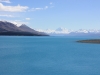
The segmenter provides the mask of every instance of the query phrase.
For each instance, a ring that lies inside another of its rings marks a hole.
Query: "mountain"
[[[88,29],[90,30],[85,29],[73,30],[65,28],[59,27],[61,28],[58,28],[54,30],[49,29],[43,30],[41,29],[37,29],[37,31],[41,31],[47,33],[52,36],[100,36],[100,30],[92,29]]]
[[[19,26],[20,29],[24,31],[31,32],[37,32],[33,29],[32,29],[26,25],[25,24],[21,24],[23,25]]]
[[[67,29],[62,27],[60,27],[55,30],[56,31],[67,31]]]
[[[22,26],[19,26],[20,29],[24,31],[25,31],[39,35],[49,35],[43,32],[40,32],[33,29],[24,24],[20,25]]]
[[[49,36],[45,33],[41,33],[43,32],[36,31],[33,29],[32,29],[29,27],[25,25],[24,24],[19,27],[18,28],[15,24],[5,21],[0,21],[0,35],[11,35],[24,36]]]
[[[19,31],[23,31],[22,30],[12,23],[5,21],[0,21],[0,32],[11,31],[17,31],[15,32]]]

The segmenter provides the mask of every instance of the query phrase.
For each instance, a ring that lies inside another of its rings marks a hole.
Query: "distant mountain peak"
[[[20,26],[28,26],[24,24],[23,24]]]
[[[68,29],[61,27],[60,27],[55,30],[57,31],[66,31]]]
[[[19,25],[19,28],[25,31],[32,32],[36,31],[35,30],[31,28],[24,24],[23,23],[20,27]]]

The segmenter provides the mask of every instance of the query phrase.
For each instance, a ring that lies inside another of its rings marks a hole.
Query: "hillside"
[[[36,31],[33,29],[32,29],[29,27],[25,25],[20,25],[22,26],[18,27],[12,23],[5,21],[0,21],[0,35],[12,35],[17,36],[15,35],[20,36],[49,36],[47,34],[40,32]]]
[[[37,35],[48,35],[46,33],[37,31],[31,28],[24,24],[22,24],[19,28],[23,31],[25,31],[36,34]]]
[[[0,21],[0,32],[11,31],[16,31],[14,32],[21,31],[23,31],[17,27],[17,26],[12,23],[5,21]]]

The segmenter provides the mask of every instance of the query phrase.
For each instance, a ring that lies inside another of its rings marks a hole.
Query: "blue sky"
[[[10,21],[17,24],[21,24],[24,23],[29,26],[36,29],[55,29],[59,27],[64,27],[64,28],[76,30],[77,29],[100,29],[100,0],[0,0],[0,20],[5,20]]]

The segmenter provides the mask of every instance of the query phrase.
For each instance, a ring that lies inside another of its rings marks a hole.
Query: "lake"
[[[80,40],[96,38],[100,38],[98,37],[67,37],[49,36],[37,36],[39,37],[31,36],[0,36],[0,75],[100,75],[100,44],[99,44],[79,43],[75,41]]]

